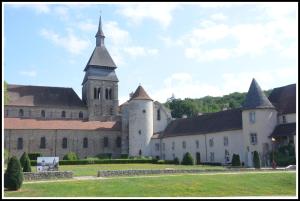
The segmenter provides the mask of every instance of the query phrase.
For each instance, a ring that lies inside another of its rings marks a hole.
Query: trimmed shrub
[[[112,154],[110,153],[104,153],[96,155],[97,158],[100,159],[111,159],[112,158]]]
[[[4,163],[7,164],[9,160],[9,155],[10,155],[8,150],[6,149],[4,149]]]
[[[78,158],[77,154],[73,152],[70,152],[66,154],[63,158],[63,160],[78,160]]]
[[[17,157],[14,156],[10,158],[8,164],[7,169],[4,175],[4,187],[8,189],[9,190],[17,190],[21,187],[23,180],[23,174],[20,162],[17,158]]]
[[[23,168],[23,172],[31,172],[31,165],[30,160],[27,153],[25,151],[21,157],[20,161],[21,165]]]
[[[218,166],[222,166],[222,163],[218,162],[202,162],[201,165],[205,165]]]
[[[234,166],[241,166],[240,159],[239,155],[237,154],[233,154],[232,159],[231,165]]]
[[[180,163],[179,159],[177,158],[179,157],[175,157],[174,160],[174,164],[179,165]]]
[[[128,159],[129,158],[128,154],[121,154],[120,158],[123,159]]]
[[[191,154],[188,152],[184,155],[184,156],[181,163],[183,165],[194,165],[194,161]]]
[[[278,166],[284,167],[290,165],[296,165],[296,157],[294,156],[289,156],[280,152],[274,152],[274,158],[277,165]],[[272,162],[273,158],[273,154],[271,151],[270,155],[270,159]]]
[[[37,157],[42,157],[42,154],[40,153],[36,152],[34,153],[28,153],[28,156],[30,160],[37,160]]]
[[[159,160],[155,163],[158,164],[165,164],[165,160]]]
[[[259,155],[257,151],[254,151],[253,158],[254,167],[256,168],[260,168],[260,162]]]

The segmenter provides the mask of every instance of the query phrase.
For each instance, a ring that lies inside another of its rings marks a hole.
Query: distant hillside
[[[237,108],[241,107],[245,99],[247,93],[245,92],[243,93],[236,92],[220,97],[204,96],[206,97],[195,99],[185,98],[184,100],[173,98],[168,99],[168,100],[164,105],[171,110],[172,116],[174,118],[181,118],[184,114],[188,116],[189,117],[198,115],[198,113],[206,113],[222,111],[224,107],[225,108],[230,109]],[[267,97],[268,97],[272,90],[271,88],[270,90],[264,91]]]

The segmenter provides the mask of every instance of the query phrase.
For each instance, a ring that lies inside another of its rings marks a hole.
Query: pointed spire
[[[132,95],[130,100],[149,100],[153,101],[149,96],[141,85],[140,84],[136,90],[133,95]]]
[[[96,46],[104,46],[104,39],[105,37],[102,29],[102,25],[101,14],[100,16],[98,28],[98,30],[95,36],[96,38]]]
[[[248,92],[244,103],[243,105],[243,109],[251,109],[268,108],[274,108],[274,106],[272,104],[261,89],[256,80],[253,78]]]

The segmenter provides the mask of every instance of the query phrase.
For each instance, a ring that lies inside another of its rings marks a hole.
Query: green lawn
[[[33,183],[23,184],[22,188],[18,191],[6,191],[4,196],[20,197],[18,196],[29,197],[115,197],[198,197],[202,197],[249,196],[296,196],[296,172],[274,172],[272,173],[253,173],[231,174],[207,175],[178,175],[174,176],[166,175],[158,177],[113,178],[100,180],[72,181],[41,183]]]
[[[214,169],[218,170],[223,169],[225,168],[221,166],[216,166],[196,165],[192,166],[188,165],[175,165],[155,164],[92,164],[88,165],[60,165],[59,168],[60,171],[72,171],[74,172],[74,176],[97,176],[97,172],[100,170],[117,170],[138,169],[163,169],[167,168],[182,169]],[[36,172],[36,168],[34,165],[32,168],[32,172]]]

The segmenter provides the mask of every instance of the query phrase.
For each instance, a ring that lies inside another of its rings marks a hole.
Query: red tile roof
[[[121,122],[107,122],[93,121],[71,120],[46,120],[32,119],[10,118],[4,118],[4,129],[49,129],[70,130],[98,130],[117,131],[121,131]]]

